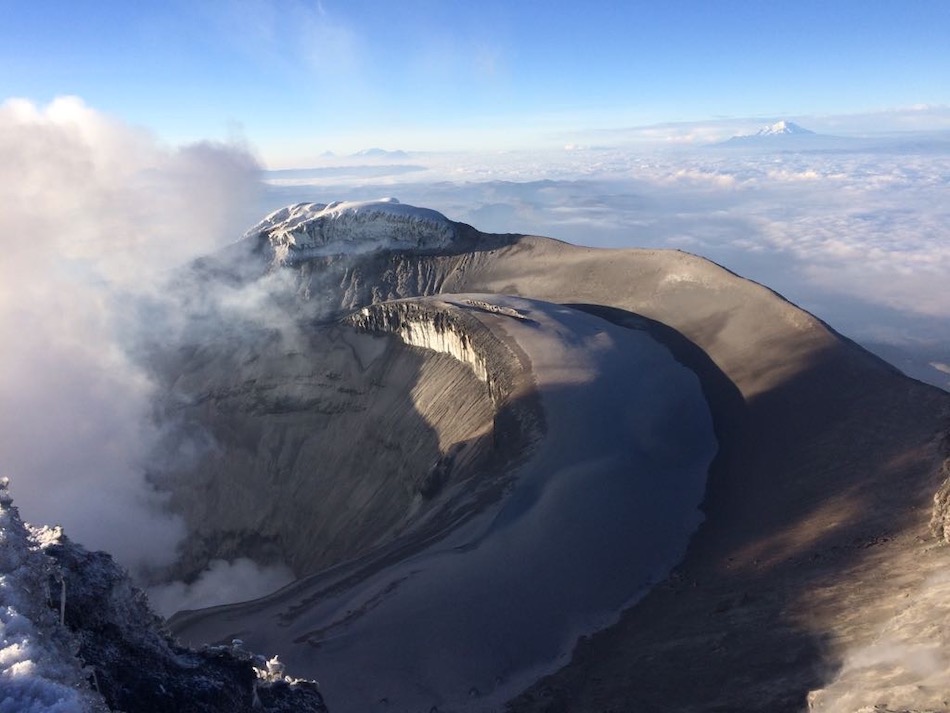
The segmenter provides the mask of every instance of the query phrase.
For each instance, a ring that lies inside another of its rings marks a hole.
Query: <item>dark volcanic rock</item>
[[[91,673],[93,685],[102,695],[110,709],[142,713],[174,711],[200,713],[238,713],[252,710],[324,713],[326,708],[314,682],[286,679],[278,673],[267,673],[267,661],[242,651],[239,646],[206,648],[196,651],[177,645],[168,634],[163,620],[153,613],[143,592],[132,585],[127,575],[107,553],[89,551],[62,536],[46,546],[44,551],[56,564],[50,585],[52,608],[59,609],[62,603],[62,581],[65,581],[65,625],[80,642],[78,655]]]

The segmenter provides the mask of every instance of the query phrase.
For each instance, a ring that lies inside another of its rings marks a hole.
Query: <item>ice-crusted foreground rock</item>
[[[425,250],[445,247],[450,244],[455,236],[455,225],[438,211],[401,204],[394,197],[377,201],[318,203],[301,203],[285,207],[271,213],[244,235],[245,239],[267,239],[274,263],[290,265],[316,257],[341,254],[360,254],[386,249],[402,249]]]
[[[91,689],[82,662],[76,655],[78,642],[75,636],[59,623],[59,614],[50,605],[49,582],[57,575],[54,563],[41,552],[40,544],[22,521],[8,494],[5,480],[0,485],[0,711],[12,713],[95,711],[107,711],[104,700]]]
[[[105,552],[91,552],[67,539],[59,528],[32,527],[23,523],[3,481],[0,485],[0,710],[4,713],[71,713],[117,711],[140,713],[171,711],[202,713],[257,711],[325,713],[326,709],[315,683],[284,677],[281,663],[245,652],[239,645],[191,650],[178,645],[169,637],[163,621],[150,610],[145,595],[132,585],[126,573]]]

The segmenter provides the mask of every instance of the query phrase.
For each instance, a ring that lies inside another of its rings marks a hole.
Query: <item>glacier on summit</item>
[[[806,129],[795,123],[790,121],[783,120],[766,126],[756,132],[755,136],[770,136],[793,135],[815,135],[813,131]]]
[[[788,120],[781,120],[762,127],[754,133],[733,136],[725,141],[720,142],[714,146],[742,147],[756,149],[804,149],[808,150],[832,148],[848,141],[837,137],[817,133]]]
[[[371,201],[338,201],[327,204],[315,203],[300,203],[276,210],[244,234],[245,239],[267,239],[275,263],[290,265],[315,257],[340,254],[360,254],[385,249],[403,249],[426,250],[446,247],[455,237],[454,224],[438,211],[401,204],[395,197]]]

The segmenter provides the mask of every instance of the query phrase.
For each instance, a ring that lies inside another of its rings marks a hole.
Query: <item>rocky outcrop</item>
[[[23,524],[4,487],[0,491],[0,541],[4,558],[0,587],[5,621],[0,621],[4,642],[27,658],[3,672],[3,698],[0,705],[4,710],[32,711],[59,710],[159,712],[174,710],[190,713],[241,713],[254,711],[327,713],[316,683],[285,677],[279,662],[245,652],[237,645],[196,650],[179,646],[168,633],[163,620],[153,614],[142,591],[133,586],[127,574],[105,552],[91,552],[68,539],[59,528],[29,528]]]
[[[943,450],[948,456],[942,465],[940,475],[942,484],[933,496],[934,503],[930,526],[931,530],[935,537],[944,542],[950,543],[950,431],[943,439]]]
[[[4,477],[0,482],[0,710],[44,713],[49,710],[85,711],[98,713],[107,710],[104,699],[92,688],[82,661],[77,656],[78,645],[77,636],[63,625],[59,607],[52,604],[50,584],[60,592],[61,570],[42,552],[39,537],[23,523],[7,489],[8,481]]]

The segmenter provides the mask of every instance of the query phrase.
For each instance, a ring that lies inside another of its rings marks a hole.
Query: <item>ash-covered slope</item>
[[[346,331],[355,323],[335,318],[392,300],[439,294],[441,301],[381,304],[366,314],[393,335],[374,337],[423,361],[446,357],[472,374],[472,387],[440,395],[407,413],[415,418],[447,398],[453,409],[483,397],[493,414],[482,461],[455,472],[435,503],[416,511],[412,496],[396,500],[401,526],[372,531],[376,539],[346,551],[358,557],[257,603],[178,618],[174,626],[185,635],[214,640],[237,634],[286,643],[300,657],[334,669],[349,655],[365,664],[366,682],[349,682],[341,669],[341,703],[359,710],[439,699],[458,709],[482,707],[559,663],[577,634],[609,623],[622,607],[618,596],[590,604],[594,581],[618,569],[611,559],[588,558],[575,545],[601,542],[608,551],[641,553],[662,543],[671,533],[613,530],[659,491],[623,490],[618,511],[582,507],[568,519],[540,517],[565,481],[552,475],[571,463],[561,443],[594,443],[578,473],[601,472],[604,479],[566,478],[593,494],[622,473],[639,488],[647,472],[622,460],[678,440],[634,438],[650,429],[643,413],[674,413],[689,389],[643,398],[634,389],[664,383],[622,334],[650,335],[698,377],[720,443],[702,506],[706,517],[678,569],[610,628],[579,646],[570,666],[512,702],[515,710],[801,710],[809,692],[829,684],[850,650],[870,643],[904,595],[950,564],[945,548],[927,545],[932,495],[937,490],[947,394],[910,380],[774,293],[695,256],[669,251],[585,249],[538,237],[485,235],[453,223],[454,238],[439,248],[407,252],[401,242],[372,239],[372,250],[331,250],[287,264],[269,242],[274,225],[251,236],[223,262],[206,262],[204,275],[225,275],[242,289],[268,283],[296,324]],[[478,377],[480,360],[435,325],[453,322],[438,314],[474,316],[499,343],[524,376],[501,402]],[[318,481],[318,457],[292,459],[272,488],[299,497]],[[449,433],[423,459],[403,458],[394,474],[401,484],[413,483],[463,441]],[[555,563],[566,551],[595,568],[580,574],[571,563],[530,592],[520,577],[537,559]],[[497,637],[479,624],[507,611],[518,622],[523,602],[531,610],[559,613]],[[547,438],[521,427],[501,450],[495,448],[504,413],[537,414],[514,422],[547,425]],[[432,639],[425,625],[409,637],[396,621],[424,622],[433,606],[439,628],[464,632],[458,639]],[[552,596],[565,581],[576,587],[581,609],[558,609]],[[486,478],[511,486],[472,500],[467,492]],[[417,340],[402,329],[414,310],[427,315]],[[510,309],[544,316],[545,330],[503,313]],[[636,595],[647,567],[625,580],[626,602]],[[928,700],[925,692],[912,701],[905,690],[882,703],[909,706]],[[683,537],[691,505],[684,497],[673,530]],[[569,361],[589,352],[605,360],[579,370]],[[425,383],[426,377],[390,382],[405,394]],[[366,470],[339,475],[363,493]],[[655,572],[666,571],[681,551],[674,545]],[[571,389],[555,388],[542,374],[559,374]],[[466,647],[479,629],[485,635],[475,656]],[[260,430],[241,431],[254,451]],[[943,644],[940,631],[929,631],[930,644]],[[481,528],[488,546],[464,528]],[[578,399],[591,398],[571,422]],[[396,692],[363,703],[381,689]],[[447,606],[458,598],[477,607]],[[532,298],[524,304],[498,294]],[[356,534],[373,523],[357,521]],[[510,586],[521,598],[501,595]]]
[[[66,538],[59,528],[35,528],[24,524],[8,493],[5,478],[0,484],[0,710],[20,713],[132,711],[139,713],[175,710],[199,713],[229,713],[256,710],[325,713],[326,708],[314,682],[285,678],[280,662],[251,655],[235,645],[197,651],[178,646],[169,636],[163,621],[152,613],[144,596],[105,552],[90,552]]]
[[[577,638],[612,621],[618,611],[666,574],[680,557],[697,522],[707,467],[716,449],[708,414],[695,378],[645,333],[618,328],[582,312],[537,302],[486,295],[457,295],[373,305],[349,318],[363,330],[397,334],[408,343],[451,353],[473,366],[497,394],[507,389],[480,345],[472,320],[513,352],[523,353],[522,367],[530,370],[544,416],[544,436],[509,478],[505,492],[452,511],[452,520],[443,517],[438,538],[401,537],[401,552],[385,546],[359,560],[300,581],[259,602],[176,617],[175,630],[190,641],[219,641],[238,635],[252,646],[277,647],[291,666],[319,671],[332,707],[343,711],[408,710],[477,710],[500,705],[539,675],[564,662]],[[462,490],[460,504],[471,501],[485,483]],[[499,478],[489,468],[481,478]],[[441,396],[456,404],[456,393]]]
[[[313,299],[300,298],[299,285],[280,282],[267,287],[268,304],[255,303],[253,314],[274,314],[262,325],[242,312],[235,316],[201,314],[196,320],[201,326],[171,348],[156,345],[156,369],[166,388],[161,418],[168,424],[168,452],[194,451],[197,456],[153,470],[153,480],[171,493],[171,507],[184,516],[188,531],[175,576],[192,577],[215,558],[249,557],[263,563],[281,560],[303,577],[402,538],[425,539],[508,486],[510,468],[530,451],[542,418],[530,386],[530,372],[522,357],[471,315],[407,305],[387,314],[401,320],[399,330],[370,330],[363,314],[339,320],[346,291],[328,289]],[[347,261],[332,257],[322,277],[328,281],[335,270],[347,271]],[[206,337],[209,320],[216,324],[213,340]],[[256,281],[244,289],[259,289]]]

